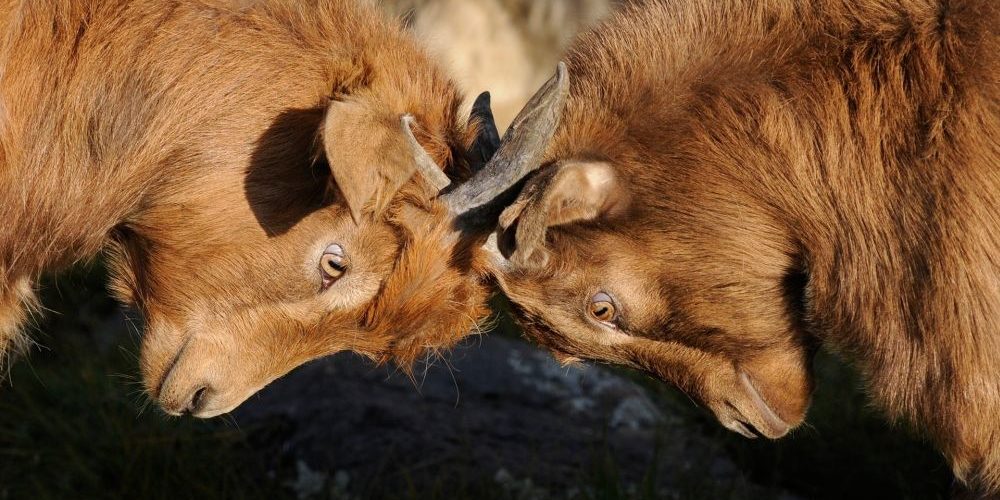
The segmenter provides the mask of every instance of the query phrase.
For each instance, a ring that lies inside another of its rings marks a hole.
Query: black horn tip
[[[473,108],[476,109],[490,108],[491,104],[491,93],[488,91],[484,91],[478,95],[474,103]]]
[[[501,144],[500,136],[495,121],[491,106],[491,95],[487,90],[478,96],[472,108],[471,121],[477,122],[480,129],[471,151],[477,161],[473,168],[473,173],[478,172],[492,157]]]
[[[567,65],[562,61],[557,65],[556,74],[538,90],[513,121],[499,145],[499,148],[486,165],[474,173],[472,178],[444,196],[456,218],[456,225],[469,227],[482,220],[493,220],[496,211],[506,203],[529,174],[540,167],[546,150],[557,129],[569,95],[569,74]]]

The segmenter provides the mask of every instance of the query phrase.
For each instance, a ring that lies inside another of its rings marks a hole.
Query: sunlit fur
[[[407,367],[426,348],[446,348],[486,316],[487,289],[479,279],[484,263],[471,242],[444,239],[449,222],[421,179],[415,178],[397,192],[380,189],[357,224],[342,204],[325,163],[322,129],[330,99],[363,103],[370,112],[363,123],[343,123],[364,131],[388,127],[385,137],[394,138],[402,114],[415,116],[417,140],[456,181],[469,175],[465,151],[477,132],[460,113],[462,96],[406,34],[374,9],[348,0],[279,0],[248,2],[145,0],[83,0],[71,1],[5,1],[0,8],[0,263],[0,351],[24,344],[22,330],[35,280],[108,249],[116,294],[142,311],[148,325],[143,339],[142,368],[147,389],[169,412],[183,412],[195,388],[209,386],[208,403],[196,413],[206,417],[230,409],[265,384],[307,360],[349,348],[380,361],[398,359]],[[341,243],[352,261],[347,274],[324,293],[317,265],[324,247]],[[358,168],[412,168],[393,164],[400,156],[363,141],[331,146],[348,149]],[[413,294],[413,282],[435,293]]]
[[[562,356],[590,357],[641,367],[679,385],[701,401],[717,392],[716,374],[746,367],[766,401],[791,423],[799,423],[809,399],[808,358],[819,342],[853,360],[865,377],[872,401],[892,419],[908,421],[938,444],[958,476],[984,492],[1000,493],[1000,178],[1000,3],[990,0],[737,1],[641,1],[577,41],[568,57],[573,85],[568,111],[548,155],[550,161],[608,161],[632,201],[627,214],[548,229],[549,264],[540,270],[510,268],[498,276],[529,332]],[[617,335],[595,327],[585,318],[587,300],[602,287],[622,294],[625,326]]]

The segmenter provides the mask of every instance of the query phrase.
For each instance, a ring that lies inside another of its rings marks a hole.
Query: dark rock
[[[650,473],[659,491],[668,493],[675,488],[671,483],[692,475],[712,474],[712,481],[740,480],[738,471],[723,453],[654,402],[635,383],[595,366],[563,368],[546,354],[518,341],[496,337],[477,338],[435,363],[417,368],[416,381],[391,368],[377,368],[353,355],[343,355],[306,365],[265,390],[237,411],[235,417],[269,461],[269,465],[296,478],[292,483],[303,497],[315,494],[317,477],[326,478],[330,491],[350,485],[359,488],[376,483],[383,489],[432,480],[444,485],[488,483],[516,489],[518,497],[547,497],[553,491],[558,498],[593,487],[594,479],[587,472],[607,473],[609,465],[625,484],[637,484]],[[708,471],[688,471],[692,463],[715,464]]]

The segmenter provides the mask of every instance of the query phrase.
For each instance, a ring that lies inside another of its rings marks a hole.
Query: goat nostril
[[[194,392],[193,396],[187,409],[185,412],[187,414],[193,414],[198,412],[201,408],[206,399],[205,397],[208,392],[209,386],[202,386]]]

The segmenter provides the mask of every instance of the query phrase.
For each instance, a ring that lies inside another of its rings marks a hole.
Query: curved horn
[[[569,78],[565,63],[560,62],[556,74],[532,98],[515,119],[502,140],[499,149],[488,164],[467,181],[443,197],[454,215],[461,216],[485,206],[518,183],[528,174],[541,166],[542,157],[558,126],[569,91]]]
[[[402,128],[416,166],[416,170],[420,172],[424,178],[428,180],[435,189],[439,192],[450,185],[451,181],[419,143],[413,134],[412,125],[415,121],[412,115],[407,114],[402,116],[401,121]]]

